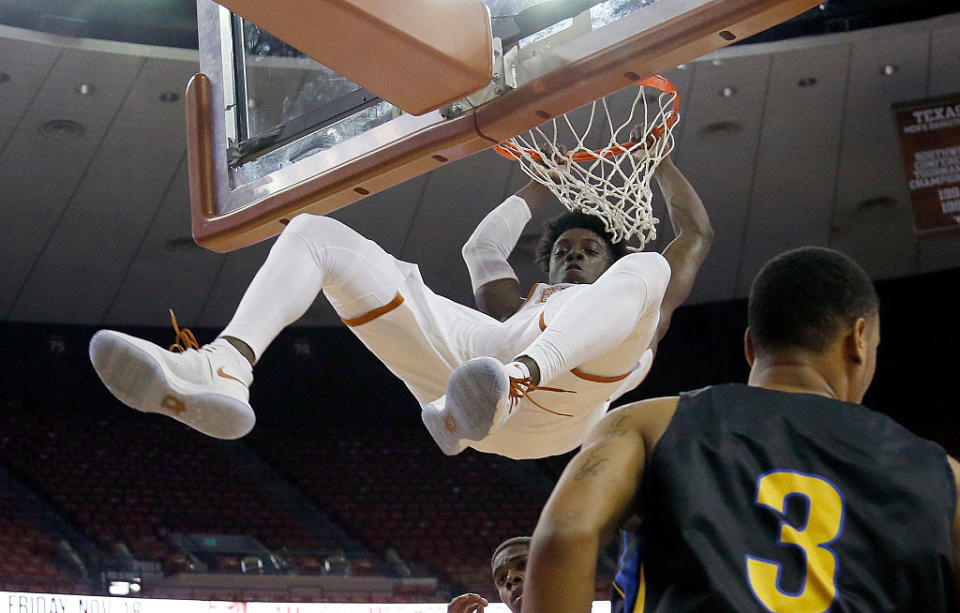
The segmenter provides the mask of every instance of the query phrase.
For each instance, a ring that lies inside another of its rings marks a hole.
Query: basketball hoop
[[[585,128],[577,129],[566,113],[496,146],[495,150],[504,157],[519,162],[523,171],[534,180],[549,188],[565,207],[600,217],[615,243],[636,237],[641,246],[656,238],[655,224],[659,221],[653,215],[650,181],[657,166],[674,148],[672,131],[679,118],[679,99],[677,90],[665,77],[655,76],[637,82],[637,92],[626,119],[616,126],[606,99],[593,101]],[[584,141],[601,139],[605,130],[609,135],[609,144],[599,149],[588,148]],[[567,134],[575,145],[563,154]]]

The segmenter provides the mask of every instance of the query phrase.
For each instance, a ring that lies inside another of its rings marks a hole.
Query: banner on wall
[[[403,604],[349,604],[327,603],[243,603],[185,600],[175,600],[50,594],[44,593],[0,592],[0,613],[447,613],[447,603]],[[610,602],[594,602],[591,613],[610,613]],[[496,603],[485,608],[485,613],[510,613],[504,604]]]
[[[915,235],[920,236],[960,233],[960,93],[947,96],[897,103],[893,107],[897,123],[902,158],[908,181],[914,217]]]

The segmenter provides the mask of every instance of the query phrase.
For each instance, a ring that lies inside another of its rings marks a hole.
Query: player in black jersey
[[[751,293],[745,347],[751,370],[748,385],[732,384],[631,404],[607,414],[566,469],[541,516],[532,541],[523,613],[589,612],[598,549],[621,529],[625,544],[615,587],[615,612],[811,612],[950,611],[956,609],[960,544],[956,502],[960,465],[935,444],[915,436],[886,417],[859,404],[872,379],[879,340],[878,298],[870,280],[852,260],[829,249],[805,248],[782,254],[768,263],[755,280]]]

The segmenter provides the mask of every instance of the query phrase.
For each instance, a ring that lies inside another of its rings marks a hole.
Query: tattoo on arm
[[[590,455],[585,459],[583,464],[579,468],[573,479],[579,481],[588,476],[595,476],[601,473],[604,465],[609,461],[609,458],[601,456],[597,456],[597,450],[591,451]]]
[[[618,416],[609,426],[598,442],[591,446],[589,452],[580,464],[574,476],[574,481],[579,481],[584,478],[601,474],[610,458],[605,449],[613,439],[623,436],[627,431],[624,425],[627,420],[627,414]]]

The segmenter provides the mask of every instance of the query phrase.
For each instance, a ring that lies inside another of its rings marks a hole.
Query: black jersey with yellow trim
[[[654,451],[642,483],[643,523],[626,527],[613,598],[616,613],[683,612],[803,612],[956,611],[951,570],[951,526],[956,504],[955,486],[944,449],[918,437],[885,416],[859,405],[810,394],[786,393],[732,383],[682,394],[674,418]]]

